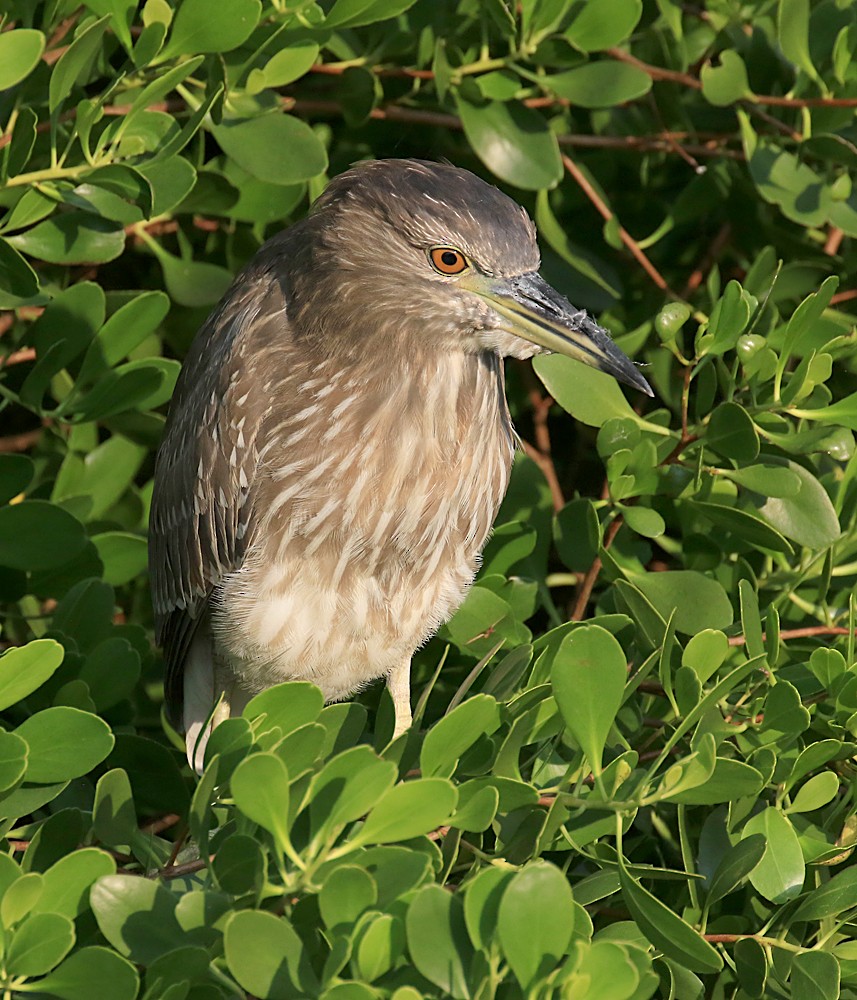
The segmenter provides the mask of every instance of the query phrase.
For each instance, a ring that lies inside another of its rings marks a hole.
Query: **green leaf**
[[[374,906],[378,898],[377,884],[370,874],[363,869],[352,865],[344,865],[334,869],[325,880],[318,897],[318,902],[321,915],[326,927],[331,930],[339,926],[353,926],[361,914],[366,910]]]
[[[249,818],[272,834],[281,850],[290,843],[288,826],[289,778],[285,765],[279,757],[272,753],[258,753],[246,758],[237,766],[231,777],[231,788],[236,807]]]
[[[64,479],[62,470],[56,481],[52,498],[55,502],[64,500],[71,496],[87,495],[92,502],[89,516],[93,519],[103,517],[133,484],[134,479],[146,456],[146,449],[119,434],[114,434],[86,454],[81,465],[78,459],[78,453],[73,453],[65,459],[71,466],[69,479]]]
[[[759,438],[752,420],[744,408],[735,403],[727,402],[717,407],[712,414],[708,426],[706,441],[714,450],[728,458],[743,462],[753,462],[759,454]]]
[[[156,255],[162,268],[167,290],[174,301],[181,305],[195,307],[213,304],[221,298],[232,282],[232,274],[221,266],[201,261],[188,260],[176,257],[166,251],[156,243],[152,243],[151,248]]]
[[[815,949],[794,956],[792,964],[790,981],[793,996],[806,1000],[837,1000],[840,996],[840,965],[835,956],[828,952]]]
[[[372,982],[390,970],[405,950],[405,930],[402,920],[391,914],[381,914],[362,926],[357,938],[352,960],[355,971],[362,979]],[[375,997],[367,987],[362,987],[369,996]]]
[[[45,46],[45,37],[41,31],[30,29],[19,29],[0,33],[0,91],[6,90],[14,86],[27,77],[38,64]]]
[[[515,875],[512,871],[494,867],[488,867],[482,869],[473,881],[468,885],[464,898],[464,916],[470,938],[476,948],[486,951],[496,938],[497,924],[501,900],[510,881]]]
[[[746,67],[740,55],[735,50],[725,50],[719,54],[719,65],[706,64],[702,67],[700,75],[703,96],[713,105],[724,107],[735,103],[751,94]]]
[[[161,58],[169,58],[180,54],[226,52],[236,48],[244,43],[258,23],[261,12],[261,3],[257,0],[219,0],[214,9],[206,0],[183,0],[176,13],[168,43],[161,54]]]
[[[500,722],[497,701],[485,694],[474,696],[457,707],[432,727],[426,735],[420,754],[420,769],[424,777],[450,777],[454,771],[460,757],[482,736],[495,731]]]
[[[325,28],[334,26],[341,28],[346,26],[355,27],[395,17],[413,5],[417,0],[336,0],[334,5],[324,23]]]
[[[499,805],[499,792],[495,787],[487,786],[477,786],[469,783],[457,786],[459,794],[457,808],[451,819],[450,824],[456,828],[471,832],[485,832],[495,819]]]
[[[20,876],[7,887],[0,902],[0,918],[5,929],[9,929],[22,920],[33,910],[41,894],[43,886],[43,877],[38,873],[31,872]]]
[[[555,354],[536,357],[533,362],[533,368],[552,396],[564,409],[578,420],[590,426],[599,427],[612,418],[629,418],[638,422],[638,417],[631,407],[615,379],[605,373],[566,356]]]
[[[406,925],[408,949],[416,969],[427,979],[442,990],[444,995],[463,1000],[471,996],[466,977],[473,959],[473,949],[468,937],[461,899],[447,892],[437,884],[422,887],[407,910]]]
[[[703,784],[693,788],[687,788],[674,794],[668,794],[664,797],[674,802],[687,805],[710,805],[758,795],[765,783],[763,776],[757,769],[741,761],[728,758],[718,757],[715,762],[714,771]]]
[[[708,886],[707,901],[709,906],[738,888],[763,858],[767,848],[766,840],[760,835],[752,835],[743,839],[729,849],[724,855],[710,879]]]
[[[793,409],[792,412],[804,419],[816,421],[825,424],[839,425],[857,431],[857,393],[853,393],[821,409],[803,410]]]
[[[137,0],[85,0],[85,5],[97,15],[110,15],[113,29],[128,52],[132,49],[132,40],[130,28],[137,5]]]
[[[2,732],[0,736],[0,791],[6,792],[19,784],[24,777],[27,767],[28,748],[26,742],[12,733]]]
[[[114,587],[129,583],[145,571],[148,561],[148,548],[146,538],[127,532],[104,532],[91,537],[104,567],[103,579]]]
[[[592,625],[575,629],[564,638],[553,664],[551,675],[552,689],[567,728],[584,753],[591,769],[597,777],[601,772],[603,750],[615,717],[620,707],[627,677],[626,657],[616,638],[599,626]]]
[[[703,685],[719,668],[725,660],[729,652],[729,644],[726,635],[719,630],[705,629],[692,636],[682,654],[681,664],[693,670]]]
[[[80,673],[80,680],[87,684],[93,702],[97,710],[101,711],[112,707],[124,699],[130,697],[139,678],[141,670],[141,658],[139,653],[127,640],[115,637],[104,640],[89,652]]]
[[[710,973],[719,972],[723,966],[723,961],[718,952],[671,909],[659,900],[628,874],[624,864],[618,869],[623,896],[634,920],[647,939],[667,956],[686,968],[697,972]]]
[[[780,533],[755,514],[719,503],[711,503],[694,500],[683,501],[689,508],[701,514],[716,526],[730,532],[738,540],[760,548],[791,555],[794,549],[790,542]]]
[[[630,578],[666,621],[675,610],[675,626],[677,631],[691,635],[706,629],[721,629],[731,625],[733,618],[732,606],[724,589],[717,581],[694,570],[677,570],[653,573],[630,574]]]
[[[247,119],[223,119],[222,124],[212,127],[212,133],[223,151],[251,175],[262,181],[278,185],[292,185],[314,178],[327,169],[327,154],[320,140],[306,123],[291,115],[275,113]]]
[[[35,271],[20,253],[5,238],[0,238],[0,289],[11,293],[16,297],[23,299],[36,295],[39,289],[39,282]]]
[[[565,37],[580,51],[586,53],[607,49],[618,45],[630,35],[639,21],[642,14],[642,0],[603,0],[599,5],[586,4],[578,8],[571,23],[564,33]]]
[[[139,986],[139,977],[132,964],[110,949],[99,946],[89,946],[75,952],[38,984],[39,991],[46,995],[66,1000],[91,1000],[93,993],[93,984],[97,983],[99,1000],[135,1000]]]
[[[89,890],[98,879],[115,873],[116,863],[110,855],[98,848],[87,847],[75,850],[58,860],[44,872],[42,892],[33,909],[34,913],[48,912],[60,914],[72,921],[89,909]]]
[[[522,989],[526,992],[556,967],[569,946],[573,932],[575,915],[572,892],[566,877],[554,866],[546,862],[538,861],[526,866],[511,878],[500,900],[497,927],[499,940],[504,954]]]
[[[232,914],[226,924],[224,935],[225,958],[230,971],[241,986],[256,997],[278,1000],[317,994],[318,986],[310,966],[303,943],[287,920],[266,912],[246,910]]]
[[[666,527],[663,517],[656,511],[649,507],[639,505],[635,506],[627,506],[622,509],[625,522],[632,530],[645,537],[655,538],[664,534]]]
[[[53,264],[99,264],[109,262],[120,256],[125,248],[125,234],[122,225],[84,211],[72,210],[57,213],[23,233],[8,238],[8,243],[29,256]]]
[[[786,812],[791,813],[811,812],[821,808],[830,802],[837,796],[839,789],[839,780],[836,774],[831,771],[824,771],[812,777],[798,790]]]
[[[546,77],[543,83],[559,96],[570,101],[572,105],[591,109],[612,107],[630,102],[648,93],[652,86],[652,80],[648,73],[633,65],[612,60],[605,60],[586,64],[564,72]]]
[[[784,56],[809,75],[812,79],[817,80],[819,76],[811,60],[809,42],[810,6],[808,0],[779,0],[777,15],[777,31],[779,44]]]
[[[108,370],[125,358],[159,327],[169,310],[169,298],[161,291],[144,291],[117,309],[100,329],[87,350],[78,375],[78,384],[90,382],[94,377]]]
[[[74,708],[58,706],[45,709],[26,719],[14,732],[29,745],[27,776],[29,781],[43,783],[62,781],[82,776],[107,757],[114,745],[114,738],[108,725],[101,719],[89,713]]]
[[[243,834],[233,834],[221,843],[213,863],[213,869],[218,883],[223,890],[234,895],[241,895],[262,886],[266,860],[261,846],[256,838]]]
[[[167,213],[180,204],[190,194],[197,180],[197,171],[184,157],[173,155],[168,157],[142,163],[137,169],[152,191],[152,199],[151,214],[154,216]],[[154,250],[159,244],[150,242],[150,247]]]
[[[842,535],[837,515],[829,496],[817,479],[802,466],[790,460],[781,460],[783,465],[800,480],[800,489],[796,494],[785,497],[770,497],[759,508],[760,515],[782,534],[798,543],[812,549],[823,549],[833,544]]]
[[[30,695],[51,677],[63,661],[65,650],[59,643],[52,639],[36,639],[23,646],[7,650],[0,658],[0,711],[7,709]]]
[[[774,903],[784,903],[798,896],[803,886],[805,875],[805,865],[799,841],[792,825],[776,808],[768,807],[750,818],[744,826],[742,838],[757,834],[764,836],[768,846],[767,852],[750,876],[750,880],[756,890],[764,897]]]
[[[800,492],[802,483],[800,477],[789,468],[771,463],[762,463],[735,470],[720,470],[723,476],[746,488],[764,496],[781,498],[792,497]]]
[[[734,957],[736,970],[739,981],[752,998],[762,998],[765,994],[765,989],[768,973],[768,958],[761,944],[753,938],[746,938],[737,941],[734,950]]]
[[[93,61],[101,44],[101,40],[110,20],[110,16],[105,16],[92,23],[76,37],[57,61],[50,78],[49,93],[49,109],[52,116],[69,95],[80,78]]]
[[[28,977],[44,975],[57,966],[73,947],[75,940],[74,925],[71,920],[56,913],[38,913],[30,916],[16,929],[8,946],[5,957],[6,968],[11,975]]]
[[[465,134],[474,151],[486,166],[503,181],[527,190],[538,190],[555,187],[563,177],[563,170],[557,140],[539,113],[516,102],[492,102],[482,105],[472,104],[461,92],[456,97],[456,105]]]
[[[31,459],[24,455],[14,454],[1,454],[0,459],[0,504],[5,504],[14,498],[20,497],[32,482],[35,471],[35,467]]]
[[[317,43],[308,39],[294,39],[284,44],[267,62],[261,70],[253,70],[248,78],[248,90],[252,93],[256,88],[284,86],[304,76],[315,62],[318,57],[320,49]],[[259,73],[255,87],[252,83],[253,76]]]
[[[161,358],[137,360],[118,367],[101,378],[92,390],[81,399],[69,405],[78,421],[99,420],[134,409],[146,409],[160,405],[170,397],[180,368],[179,364],[171,359]]]
[[[182,929],[176,918],[175,912],[177,897],[161,885],[147,879],[115,874],[100,878],[93,887],[90,894],[91,906],[101,933],[119,953],[136,963],[146,965],[161,955],[173,950],[184,937]]]
[[[20,392],[22,401],[38,409],[51,379],[71,363],[88,347],[104,318],[105,310],[105,296],[100,287],[91,282],[81,282],[58,294],[48,305],[30,331],[29,338],[36,351],[38,361],[25,379]]]
[[[380,760],[368,746],[358,746],[345,751],[328,761],[314,780],[310,792],[310,811],[313,828],[318,838],[325,837],[338,826],[351,822],[366,814],[391,787],[396,779],[397,769],[393,762]]]
[[[249,700],[242,714],[244,718],[256,724],[258,732],[263,732],[274,727],[278,728],[284,736],[309,723],[315,722],[324,708],[324,697],[319,688],[309,682],[297,681],[275,685],[261,692]]]
[[[25,500],[20,503],[0,508],[0,564],[22,570],[39,570],[54,569],[82,551],[88,541],[82,524],[65,510],[44,500]]]
[[[851,866],[839,872],[828,881],[806,895],[792,916],[793,923],[823,920],[840,914],[857,906],[857,867]]]
[[[247,756],[254,741],[252,728],[245,718],[228,718],[216,727],[205,749],[205,766],[209,765],[215,756],[219,757],[218,773],[219,779],[224,781],[230,777],[239,763]]]
[[[370,812],[354,841],[363,844],[382,844],[405,840],[428,833],[445,823],[453,813],[457,799],[457,790],[451,782],[440,778],[423,778],[397,785],[387,791]]]
[[[137,830],[137,820],[130,783],[126,772],[119,767],[106,772],[100,777],[96,786],[93,808],[93,831],[97,839],[105,845],[118,848],[130,845]]]

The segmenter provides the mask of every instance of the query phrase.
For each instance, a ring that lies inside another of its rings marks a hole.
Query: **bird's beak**
[[[632,361],[615,345],[607,332],[582,310],[576,309],[535,271],[513,277],[481,279],[479,288],[472,286],[472,290],[482,297],[504,320],[506,331],[548,350],[569,356],[608,373],[623,382],[651,396],[653,392]]]

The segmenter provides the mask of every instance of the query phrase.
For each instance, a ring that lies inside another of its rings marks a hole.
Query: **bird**
[[[150,574],[157,643],[164,649],[166,714],[185,737],[189,765],[200,772],[209,735],[225,718],[240,714],[255,694],[285,680],[311,681],[330,703],[348,698],[375,680],[385,678],[394,705],[396,738],[411,726],[410,669],[412,656],[459,607],[478,570],[480,555],[507,488],[517,443],[505,396],[504,359],[559,351],[652,395],[644,376],[586,311],[575,307],[540,276],[536,229],[524,208],[492,184],[453,164],[413,159],[380,159],[356,164],[332,179],[305,217],[266,241],[236,279],[195,336],[178,379],[155,464],[150,521]]]

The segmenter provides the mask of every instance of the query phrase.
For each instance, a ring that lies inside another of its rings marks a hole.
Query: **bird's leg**
[[[411,726],[412,718],[410,703],[410,672],[411,666],[410,657],[391,671],[387,679],[387,686],[393,702],[395,711],[395,723],[393,740],[401,735]]]

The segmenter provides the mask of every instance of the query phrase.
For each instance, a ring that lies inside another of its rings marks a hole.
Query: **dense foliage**
[[[857,12],[846,0],[712,0],[694,7],[671,0],[321,0],[0,0],[0,407],[0,593],[4,652],[0,664],[0,991],[78,1000],[269,998],[557,997],[598,1000],[857,996],[855,765],[857,693],[853,588],[857,577],[857,344],[848,278],[857,268],[857,196],[848,173],[857,163]],[[539,228],[546,275],[576,304],[592,310],[647,371],[658,398],[629,400],[611,379],[555,355],[508,368],[509,398],[524,447],[479,579],[459,613],[414,659],[415,727],[391,745],[392,706],[379,685],[353,703],[323,707],[319,691],[304,683],[272,689],[215,732],[202,779],[192,776],[161,712],[161,676],[144,567],[153,457],[179,363],[193,334],[236,270],[270,234],[300,216],[330,177],[358,158],[408,155],[447,159],[480,172],[530,208]]]

